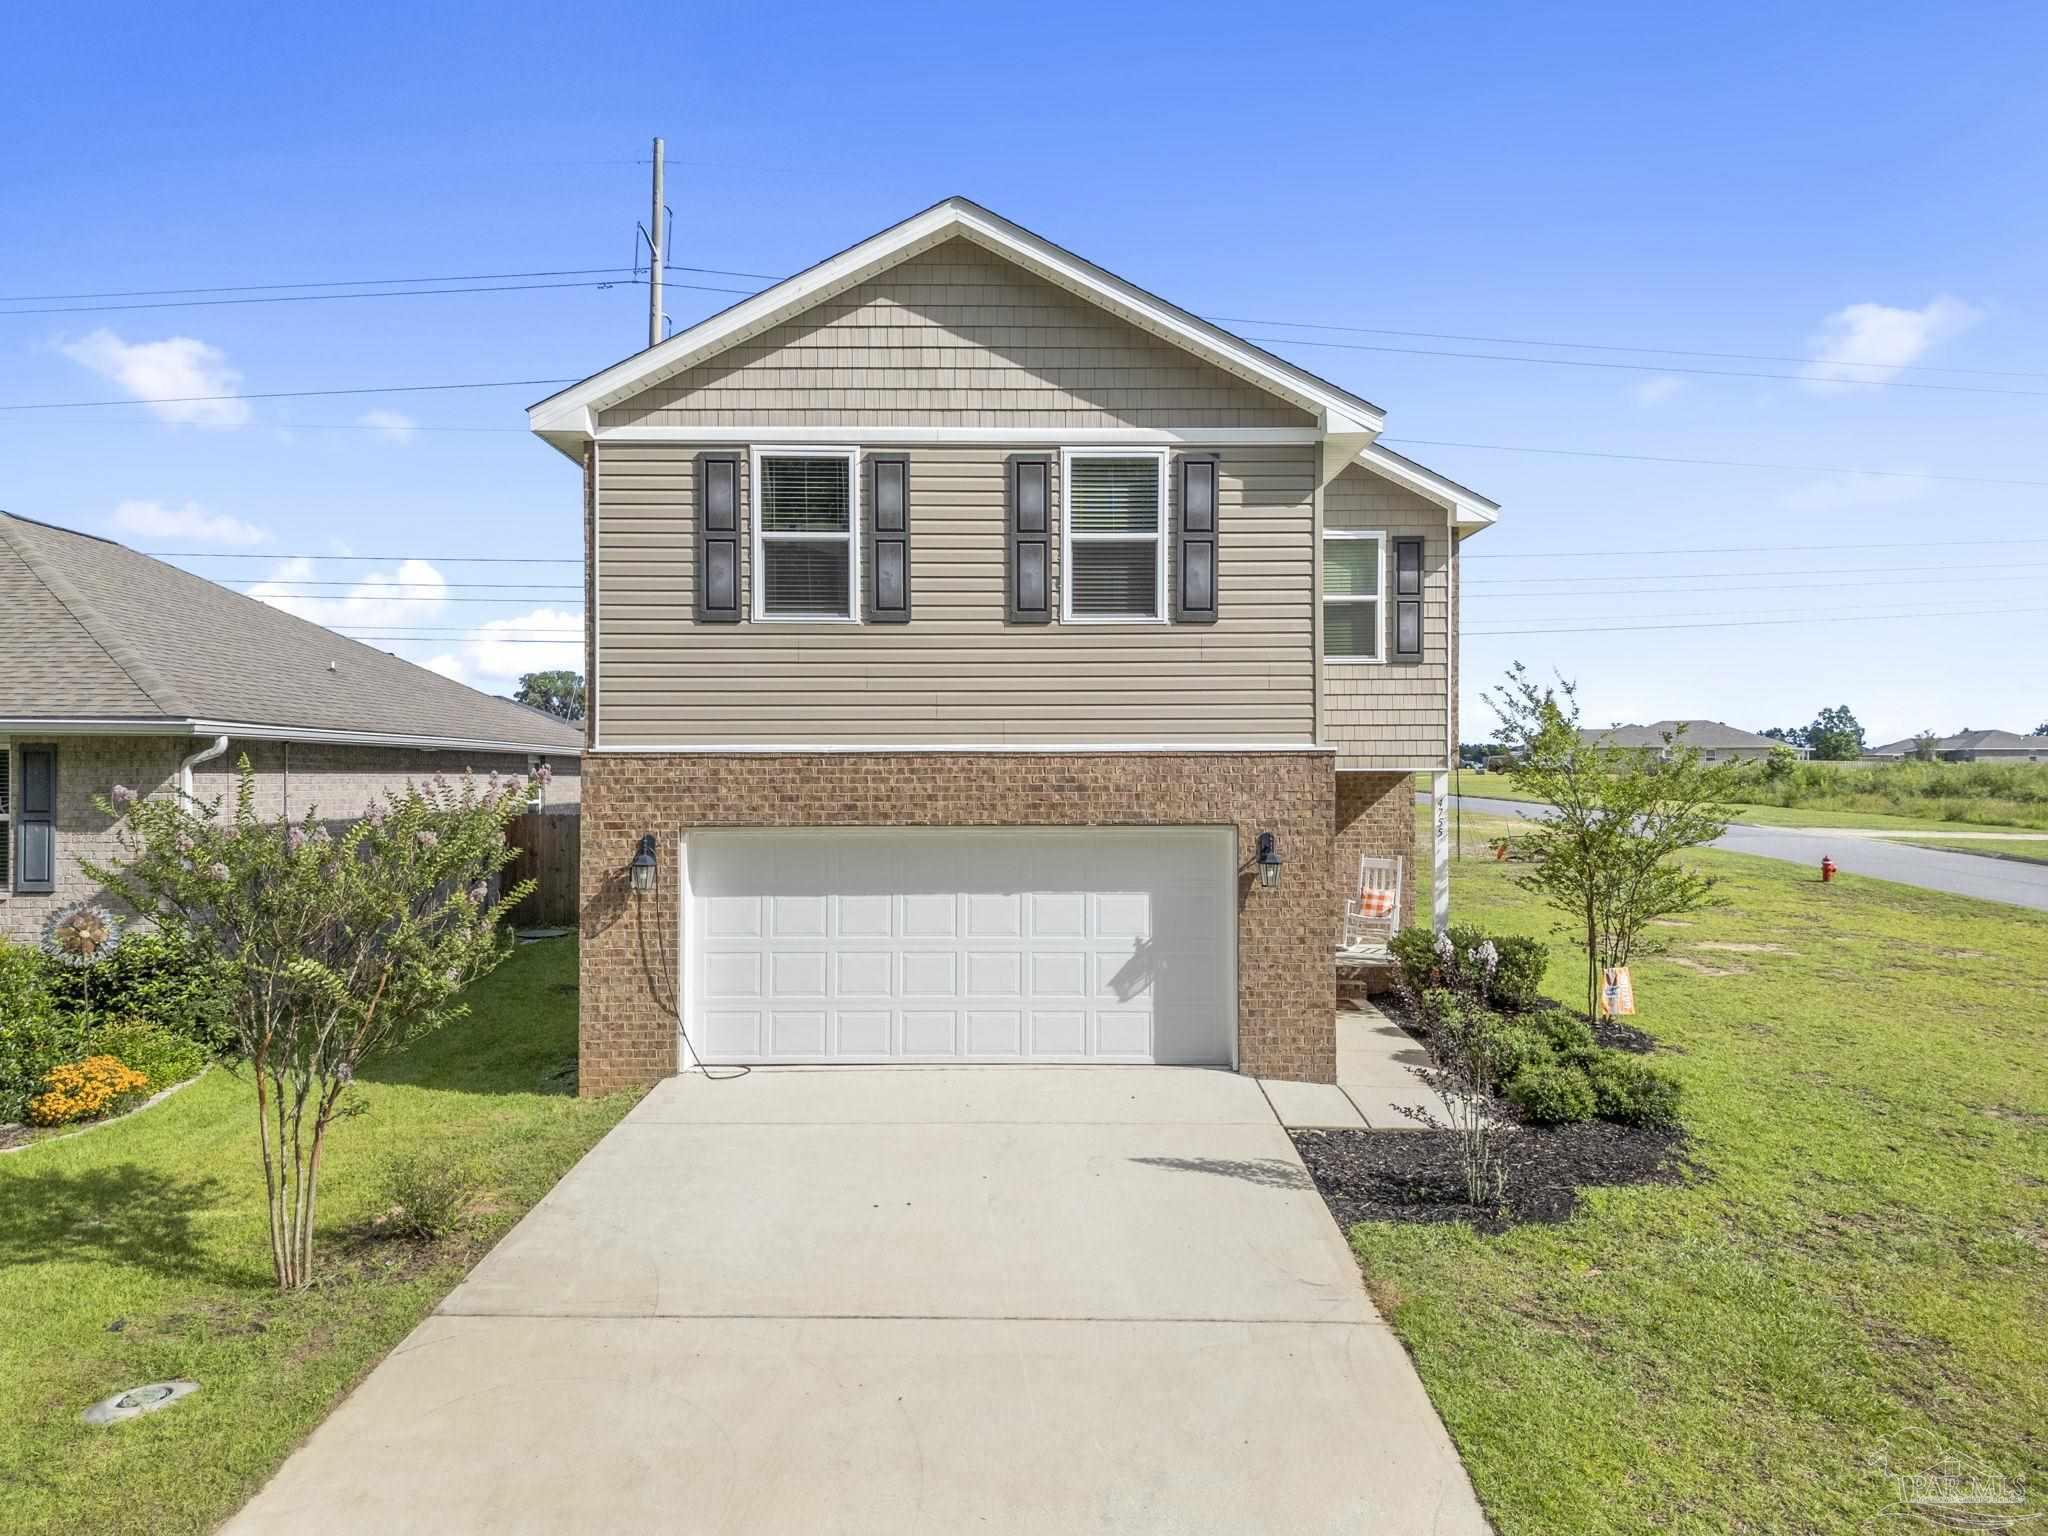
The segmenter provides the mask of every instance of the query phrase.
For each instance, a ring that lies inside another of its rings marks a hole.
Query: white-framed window
[[[1385,568],[1385,535],[1378,531],[1326,529],[1324,534],[1322,591],[1323,647],[1326,662],[1347,664],[1383,662],[1384,658],[1382,610]]]
[[[858,448],[760,447],[752,450],[752,611],[756,621],[860,622]]]
[[[1165,622],[1166,565],[1166,451],[1133,448],[1069,449],[1062,453],[1063,548],[1062,617],[1065,622]]]
[[[13,841],[12,801],[13,787],[11,744],[7,738],[0,736],[0,901],[5,901],[12,892],[12,863]]]

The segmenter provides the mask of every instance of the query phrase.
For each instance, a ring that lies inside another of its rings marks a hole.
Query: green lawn
[[[577,1020],[573,939],[526,946],[474,990],[472,1017],[362,1075],[364,1113],[336,1127],[321,1184],[322,1278],[315,1291],[281,1299],[270,1284],[252,1093],[247,1077],[218,1070],[151,1111],[71,1140],[0,1157],[0,1497],[7,1532],[206,1532],[241,1504],[354,1383],[457,1283],[469,1265],[628,1109],[631,1096],[582,1101],[572,1096]],[[361,1229],[376,1212],[381,1162],[393,1152],[424,1149],[470,1163],[484,1180],[478,1207],[462,1234],[431,1247],[370,1237]],[[183,1374],[201,1382],[201,1392],[168,1410],[109,1428],[85,1427],[77,1415],[94,1400],[125,1387]]]
[[[1793,808],[1748,803],[1736,805],[1737,820],[1755,825],[1785,827],[1837,827],[1897,831],[1903,833],[1955,831],[1959,825],[1990,828],[2009,826],[2031,830],[2048,830],[2039,817],[2022,810],[1985,810],[1986,821],[1962,814],[1945,820],[1934,816],[1909,816],[1847,809]],[[1460,777],[1463,795],[1521,802],[1533,801],[1536,797],[1517,788],[1506,774],[1464,774]],[[1418,790],[1428,792],[1430,775],[1422,774],[1417,777]]]
[[[1463,1226],[1359,1225],[1350,1235],[1371,1290],[1412,1354],[1503,1536],[1637,1532],[1870,1532],[1894,1494],[1883,1472],[1931,1472],[1949,1455],[2030,1480],[2036,1510],[2048,1489],[2048,916],[1848,876],[1824,887],[1807,871],[1764,859],[1707,852],[1698,861],[1721,877],[1731,905],[1662,931],[1669,952],[1634,967],[1640,1023],[1661,1038],[1688,1094],[1685,1115],[1704,1174],[1686,1186],[1593,1191],[1573,1221],[1484,1239]],[[1473,861],[1455,869],[1455,915],[1508,932],[1547,934],[1551,918],[1511,885],[1516,866]],[[1547,991],[1569,999],[1581,962],[1558,946]]]

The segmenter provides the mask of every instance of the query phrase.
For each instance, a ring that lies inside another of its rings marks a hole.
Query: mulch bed
[[[1513,1106],[1497,1101],[1497,1116],[1505,1123],[1497,1142],[1506,1177],[1501,1204],[1495,1210],[1476,1207],[1466,1201],[1462,1137],[1453,1131],[1304,1130],[1289,1133],[1326,1204],[1342,1227],[1361,1221],[1465,1222],[1494,1235],[1521,1223],[1562,1223],[1576,1211],[1581,1188],[1679,1183],[1704,1171],[1687,1158],[1688,1140],[1683,1128],[1643,1128],[1596,1120],[1559,1127],[1522,1124]],[[1618,1020],[1602,1019],[1592,1024],[1600,1046],[1645,1055],[1659,1048],[1654,1036]],[[1373,998],[1374,1005],[1421,1043],[1425,1035],[1413,1010],[1398,992]]]
[[[1361,1221],[1468,1222],[1481,1231],[1497,1234],[1524,1222],[1558,1223],[1575,1213],[1580,1188],[1652,1183],[1677,1184],[1690,1172],[1683,1129],[1644,1129],[1596,1120],[1562,1127],[1508,1127],[1497,1142],[1507,1174],[1502,1207],[1490,1211],[1467,1204],[1460,1137],[1449,1131],[1302,1130],[1290,1135],[1328,1208],[1342,1227]]]

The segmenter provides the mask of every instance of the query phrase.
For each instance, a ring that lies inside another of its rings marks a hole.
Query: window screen
[[[1380,654],[1381,539],[1376,535],[1326,534],[1323,552],[1323,588],[1324,656],[1339,660],[1376,660]]]
[[[1162,475],[1157,457],[1112,458],[1077,455],[1069,460],[1067,490],[1068,535],[1066,594],[1070,618],[1158,618],[1161,613],[1160,579]]]
[[[760,575],[761,611],[765,616],[847,618],[853,615],[853,556],[850,463],[845,456],[809,458],[764,456],[761,462],[759,510],[762,568]]]

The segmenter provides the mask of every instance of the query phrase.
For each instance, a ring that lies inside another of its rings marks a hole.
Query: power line
[[[1798,364],[1832,368],[1887,368],[1897,371],[1934,372],[2010,378],[2048,378],[2048,372],[1949,367],[1920,364],[1881,364],[1793,355],[1728,352],[1481,335],[1430,332],[1288,320],[1214,316],[1204,316],[1214,324],[1271,326],[1483,344],[1498,344],[1653,355]],[[1835,382],[1856,383],[1876,381],[1847,378]]]
[[[379,604],[409,602],[438,602],[506,605],[516,600],[506,597],[443,596],[366,593],[360,595],[363,601]],[[296,599],[305,601],[338,604],[353,600],[353,593],[276,592],[242,593],[259,601],[275,599]]]
[[[376,562],[399,562],[421,560],[439,564],[554,564],[583,565],[582,557],[537,557],[417,555],[295,554],[264,552],[196,551],[146,551],[135,551],[155,559],[309,560]]]
[[[318,580],[289,576],[274,576],[267,578],[230,578],[246,586],[282,583],[295,587],[346,588],[352,592],[369,593],[385,590],[438,592],[448,590],[490,590],[514,593],[582,594],[582,586],[469,582],[346,580]],[[312,596],[311,592],[278,595]]]
[[[1248,336],[1240,338],[1264,346],[1303,346],[1402,355],[1439,357],[1621,371],[1629,371],[1791,382],[1816,382],[1810,376],[1677,365],[1657,365],[1586,359],[1532,357],[1510,354],[1461,352],[1349,342],[1321,341],[1295,337]],[[1945,384],[1894,379],[1819,380],[1868,387],[2048,398],[2048,390],[2030,390],[1984,385]]]
[[[73,304],[26,308],[0,309],[0,317],[63,313],[112,312],[174,308],[267,305],[361,299],[375,299],[481,293],[504,293],[567,289],[598,290],[644,285],[647,280],[634,275],[597,280],[542,282],[316,293],[277,294],[223,298],[157,300],[127,303]],[[666,285],[675,289],[732,295],[751,295],[751,290],[679,282]]]
[[[1814,575],[1852,575],[1909,571],[1914,572],[1967,571],[2032,568],[2047,565],[2044,561],[2022,562],[1961,563],[1793,569],[1767,572],[1753,571],[1672,572],[1670,578],[1704,579],[1724,577],[1737,578],[1766,574],[1790,577]],[[1466,584],[1472,586],[1514,583],[1543,584],[1627,580],[1632,578],[1612,576],[1471,578]],[[1659,573],[1651,573],[1640,579],[1663,579]]]
[[[1649,455],[1604,451],[1422,439],[1382,438],[1380,442],[1410,446],[1452,448],[1667,464],[1694,467],[1719,467],[1756,469],[1791,473],[1836,474],[2031,488],[2048,488],[2048,481],[1935,474],[1926,472],[1786,464],[1709,458]]]
[[[1799,624],[1851,623],[1903,618],[1964,617],[2048,613],[2048,608],[2016,608],[1874,613],[1856,616],[1819,614],[1798,618],[1775,620],[1736,620],[1701,623],[1557,627],[1553,628],[1465,630],[1466,636],[1519,636],[1590,633],[1619,633],[1735,627],[1770,627]]]
[[[11,412],[98,407],[324,397],[515,388],[550,388],[578,382],[574,377],[394,386],[357,387],[159,397],[137,397],[128,399],[0,404],[0,411]]]
[[[420,283],[460,283],[572,277],[587,277],[634,273],[636,268],[609,267],[589,269],[554,269],[476,274],[441,274],[388,278],[362,278],[293,282],[229,284],[217,286],[103,291],[10,296],[0,297],[0,304],[197,295],[245,292],[254,293],[301,289],[343,288]]]
[[[1539,590],[1481,591],[1466,595],[1483,600],[1505,599],[1509,600],[1560,599],[1582,601],[1590,596],[1613,597],[1679,595],[1708,595],[1730,592],[1855,590],[1874,587],[1919,586],[2021,582],[2040,583],[2039,575],[2017,576],[1976,575],[1939,577],[1900,577],[1842,582],[1785,582],[1733,585],[1721,583],[1705,586],[1638,586],[1625,577],[1614,578],[1615,588],[1611,593],[1589,588]]]
[[[1773,553],[1926,548],[1928,539],[1901,542],[1794,545],[1757,545],[1650,549],[1615,547],[1601,550],[1534,552],[1524,554],[1460,553],[1459,560],[1501,559],[1614,558],[1617,554],[1648,556],[1742,553]],[[1957,540],[1944,537],[1941,542],[1951,546],[2048,545],[2048,539],[2032,538]]]

